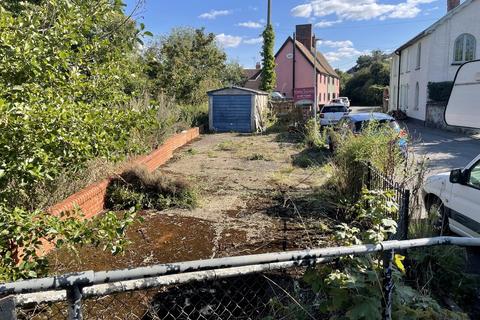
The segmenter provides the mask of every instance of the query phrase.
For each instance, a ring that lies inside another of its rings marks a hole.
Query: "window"
[[[468,184],[476,188],[479,188],[480,190],[480,162],[476,164],[470,170],[470,176],[469,174]]]
[[[398,68],[398,58],[396,55],[393,59],[392,67],[392,71],[394,78],[397,74]]]
[[[419,96],[420,92],[419,88],[419,84],[417,81],[415,91],[415,110],[419,110]]]
[[[420,69],[421,65],[421,61],[422,47],[420,42],[417,47],[417,54],[416,69]]]
[[[406,53],[405,62],[405,71],[408,72],[410,71],[410,50],[407,49],[405,53]]]
[[[470,34],[461,34],[456,40],[454,46],[454,63],[461,63],[473,60],[475,60],[476,56],[476,40],[474,36]]]
[[[392,101],[391,106],[394,108],[396,108],[397,96],[397,87],[395,86],[393,86],[393,92],[391,98],[390,96],[390,101]]]
[[[323,96],[323,100],[326,101],[326,93],[324,93]]]

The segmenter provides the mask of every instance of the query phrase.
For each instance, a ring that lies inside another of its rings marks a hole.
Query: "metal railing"
[[[410,205],[411,191],[405,187],[405,185],[394,181],[391,177],[388,177],[370,163],[366,162],[360,161],[354,169],[354,175],[357,182],[352,188],[355,199],[359,199],[363,188],[370,190],[377,190],[390,191],[394,193],[394,199],[399,208],[397,217],[394,217],[397,222],[397,232],[392,238],[396,240],[404,240],[408,239],[408,234],[410,219]]]
[[[385,264],[384,287],[384,319],[391,319],[391,299],[394,288],[392,274],[392,263],[394,251],[422,247],[442,245],[455,245],[467,247],[480,246],[480,239],[448,237],[439,237],[402,241],[388,241],[383,243],[263,254],[174,263],[132,269],[98,272],[90,271],[44,278],[0,284],[0,296],[7,296],[0,300],[0,319],[10,320],[17,319],[66,319],[131,319],[293,319],[295,312],[301,312],[308,318],[315,318],[315,294],[300,287],[292,275],[286,276],[278,271],[311,266],[331,259],[349,255],[362,255],[384,252],[388,258]],[[289,307],[285,307],[285,301],[289,301]],[[117,313],[121,308],[124,313]]]

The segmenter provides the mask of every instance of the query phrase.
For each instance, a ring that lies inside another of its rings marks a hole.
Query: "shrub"
[[[453,87],[453,82],[449,81],[445,81],[447,82],[429,82],[428,85],[428,89],[429,99],[433,101],[440,102],[444,102],[448,101],[449,98]]]
[[[325,147],[325,138],[321,133],[319,124],[313,119],[309,119],[305,125],[304,132],[304,141],[306,145],[310,148],[321,149]]]
[[[47,275],[49,267],[47,257],[42,254],[42,245],[47,242],[51,243],[57,248],[66,247],[74,251],[76,246],[93,245],[97,247],[102,246],[104,250],[108,250],[115,254],[122,253],[128,242],[125,238],[126,230],[135,220],[134,208],[119,215],[109,212],[99,217],[87,220],[78,212],[66,213],[57,217],[39,210],[32,212],[19,208],[10,209],[4,204],[0,204],[0,282],[39,277]]]
[[[158,171],[151,173],[147,171],[144,167],[136,167],[122,173],[119,177],[113,180],[110,184],[107,191],[106,203],[106,207],[118,210],[125,209],[135,206],[147,209],[153,209],[162,210],[171,207],[176,207],[192,209],[198,204],[198,197],[195,191],[185,180],[178,178],[174,179],[166,176],[162,173]]]
[[[382,302],[384,298],[382,282],[384,267],[384,263],[380,254],[364,256],[344,256],[330,263],[320,265],[315,269],[308,270],[304,277],[305,281],[311,285],[313,290],[319,293],[320,300],[320,310],[327,318],[356,319],[382,319]],[[337,226],[336,238],[340,245],[348,246],[366,243],[374,244],[387,240],[389,236],[396,232],[396,224],[393,219],[398,211],[398,207],[393,200],[395,195],[391,192],[364,190],[361,198],[350,211],[350,224],[343,223]],[[393,305],[393,311],[394,319],[468,319],[464,314],[454,312],[441,308],[437,302],[427,295],[423,294],[408,286],[402,281],[404,266],[395,259],[396,263],[393,271],[395,286]]]

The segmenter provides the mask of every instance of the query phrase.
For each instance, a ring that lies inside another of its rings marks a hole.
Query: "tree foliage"
[[[275,34],[272,25],[267,25],[263,33],[263,41],[264,39],[262,50],[263,65],[262,76],[261,80],[260,89],[269,92],[273,91],[275,89],[276,85],[275,58],[274,53]]]
[[[151,91],[156,92],[161,91],[174,98],[181,103],[190,104],[200,104],[206,102],[207,98],[206,91],[228,84],[241,85],[243,81],[243,72],[237,63],[227,63],[225,52],[217,46],[214,33],[206,33],[204,29],[179,28],[173,30],[170,34],[162,37],[148,48],[146,55],[147,73],[152,84]]]
[[[440,102],[447,102],[451,94],[453,86],[453,82],[451,81],[448,81],[444,82],[429,82],[428,85],[428,91],[429,99],[433,101]]]
[[[349,97],[353,104],[370,106],[371,105],[381,105],[383,100],[383,90],[389,85],[390,69],[390,61],[389,56],[378,50],[374,50],[370,55],[362,55],[357,60],[357,64],[349,72],[349,76],[343,75],[345,81],[341,89],[341,95]]]
[[[156,146],[168,134],[205,120],[205,106],[206,90],[216,87],[227,81],[238,81],[239,65],[227,64],[225,54],[215,43],[215,36],[200,30],[178,30],[161,40],[160,45],[144,52],[142,48],[144,37],[153,35],[124,12],[123,0],[76,1],[68,0],[2,0],[0,4],[0,228],[0,279],[17,279],[45,273],[46,260],[37,255],[42,239],[50,241],[57,237],[56,245],[100,244],[105,239],[105,248],[117,253],[124,243],[124,229],[131,219],[127,217],[117,219],[111,213],[100,219],[84,221],[77,216],[52,217],[39,207],[40,198],[46,198],[58,188],[57,181],[69,181],[69,177],[87,174],[87,164],[96,159],[109,162],[122,161],[127,156],[143,153]]]

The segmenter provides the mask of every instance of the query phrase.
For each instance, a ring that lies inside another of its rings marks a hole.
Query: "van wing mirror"
[[[462,170],[463,169],[455,169],[451,171],[449,181],[450,179],[450,183],[455,184],[463,184],[465,179],[464,178],[464,174]]]
[[[480,108],[478,104],[480,100],[480,60],[468,62],[459,67],[453,85],[449,100],[445,112],[445,120],[448,125],[452,126],[477,129],[480,129]]]

